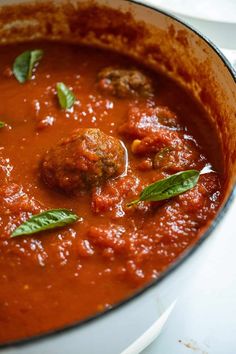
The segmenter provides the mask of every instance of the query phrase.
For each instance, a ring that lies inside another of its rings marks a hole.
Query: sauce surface
[[[0,131],[0,318],[0,343],[44,332],[82,319],[104,309],[129,296],[137,289],[155,278],[189,246],[199,238],[210,220],[214,217],[220,204],[222,191],[222,179],[219,172],[223,170],[218,140],[205,112],[184,90],[171,80],[159,74],[148,71],[129,59],[108,51],[56,43],[30,43],[2,47],[0,61],[0,90],[1,94],[0,117],[6,124]],[[107,179],[98,185],[92,185],[89,190],[65,191],[46,183],[42,176],[42,162],[47,151],[55,147],[61,140],[72,136],[76,130],[95,128],[120,142],[125,150],[126,158],[122,174]],[[142,202],[131,208],[126,204],[135,199],[146,185],[180,171],[191,169],[202,170],[206,165],[216,172],[202,174],[196,187],[174,198],[158,202]],[[13,230],[32,215],[48,209],[68,208],[84,219],[65,228],[9,239]],[[42,48],[45,54],[34,72],[32,79],[23,84],[19,83],[12,74],[11,68],[15,57],[25,50]],[[72,89],[77,99],[73,107],[67,111],[60,108],[56,93],[57,82],[63,82]],[[139,93],[126,96],[126,83],[121,85],[119,75],[124,79],[125,70],[132,70],[133,87],[143,88]],[[116,68],[118,74],[111,73],[105,68]],[[118,81],[111,85],[114,75]],[[143,75],[137,78],[135,70]]]

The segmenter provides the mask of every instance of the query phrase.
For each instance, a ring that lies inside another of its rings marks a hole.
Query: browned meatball
[[[98,85],[101,90],[110,94],[121,98],[133,96],[140,96],[147,97],[152,94],[153,90],[150,79],[145,76],[144,74],[137,70],[133,69],[123,69],[111,67],[108,67],[99,72],[98,77]]]
[[[61,140],[57,145],[46,152],[41,165],[43,179],[47,185],[64,190],[66,192],[72,192],[78,190],[88,190],[92,187],[102,184],[105,180],[122,174],[125,168],[125,150],[120,141],[113,137],[106,135],[98,129],[79,129],[74,132],[72,136]]]

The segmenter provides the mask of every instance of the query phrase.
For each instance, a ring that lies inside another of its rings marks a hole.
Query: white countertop
[[[173,11],[180,14],[201,19],[206,19],[212,21],[217,21],[231,23],[236,23],[236,1],[234,0],[181,0],[146,0],[142,1],[156,6],[162,7],[169,11]]]
[[[221,239],[217,239],[212,250],[207,264],[203,264],[196,279],[186,290],[185,294],[178,301],[162,333],[142,354],[236,354],[236,223],[232,217],[230,222],[227,224]],[[173,6],[178,2],[178,10],[182,10],[179,6],[180,0],[171,0],[169,1],[157,0],[147,2],[167,8]],[[236,15],[236,0],[221,1],[222,5],[234,6],[235,10],[231,17]],[[236,25],[235,32],[231,35],[236,47]],[[232,214],[236,216],[236,201],[231,211]],[[199,21],[199,30],[204,32]],[[205,0],[205,7],[211,2]],[[198,8],[201,1],[195,1]],[[188,22],[192,23],[190,17]],[[215,4],[220,2],[214,1]]]

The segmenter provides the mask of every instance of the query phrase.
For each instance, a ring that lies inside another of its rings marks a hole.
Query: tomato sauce
[[[97,49],[57,43],[36,43],[2,46],[0,61],[0,90],[1,94],[0,119],[6,126],[0,129],[0,307],[0,343],[45,332],[79,320],[107,308],[131,295],[138,289],[159,276],[185,250],[199,238],[218,210],[223,192],[222,157],[217,137],[205,111],[186,91],[170,79],[158,73],[154,73],[127,58],[111,52]],[[76,129],[95,128],[121,141],[126,151],[126,166],[122,174],[89,189],[70,194],[48,185],[42,178],[41,164],[46,152],[58,144],[61,139],[69,137]],[[202,170],[206,165],[211,172],[201,175],[195,187],[179,196],[159,202],[142,202],[132,207],[127,207],[127,203],[137,198],[142,189],[149,184],[177,172],[190,169]],[[48,209],[67,208],[83,218],[81,221],[63,228],[22,237],[9,238],[13,230],[32,215]],[[17,55],[27,49],[43,48],[44,55],[34,72],[32,79],[23,84],[19,83],[11,72],[12,64]],[[76,97],[75,105],[67,111],[60,108],[56,93],[57,82],[63,82],[72,89]],[[102,70],[112,67],[142,72],[142,76],[121,71],[105,78]],[[125,96],[127,80],[132,80],[132,85],[138,90],[142,86],[141,92]],[[112,87],[109,80],[115,76],[117,81]],[[119,74],[124,80],[121,85]]]

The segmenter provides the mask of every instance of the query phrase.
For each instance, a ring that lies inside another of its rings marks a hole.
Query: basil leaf
[[[0,122],[0,128],[3,128],[5,125],[5,123],[1,121]]]
[[[168,199],[183,193],[192,188],[197,184],[199,177],[200,173],[196,170],[189,170],[185,171],[179,172],[164,179],[158,181],[146,187],[141,193],[138,199],[131,202],[127,205],[130,206],[138,203],[141,201],[158,201]]]
[[[33,216],[26,221],[13,231],[11,238],[24,235],[28,235],[40,232],[42,231],[56,228],[61,227],[82,219],[78,217],[78,216],[69,210],[65,209],[52,209]]]
[[[59,84],[58,82],[56,86],[57,90],[57,94],[59,103],[62,109],[70,109],[73,105],[76,99],[74,94],[73,93],[64,83],[60,82]]]
[[[31,79],[33,70],[38,62],[40,61],[43,55],[43,51],[39,49],[38,49],[30,51],[30,50],[24,52],[18,56],[16,58],[13,64],[13,71],[14,75],[19,82],[22,83],[26,82],[27,80]]]

